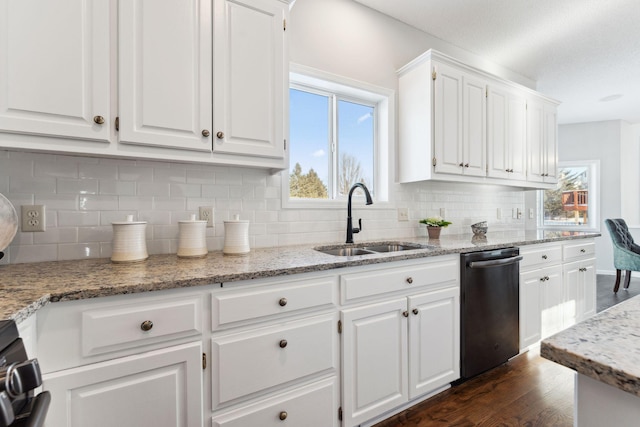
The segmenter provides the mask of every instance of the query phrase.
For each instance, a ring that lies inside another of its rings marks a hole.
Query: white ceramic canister
[[[111,260],[116,263],[137,262],[142,261],[148,258],[148,254],[146,244],[146,221],[133,221],[133,215],[127,215],[125,222],[112,222],[113,230],[113,236]]]
[[[177,256],[181,258],[196,258],[205,257],[208,253],[206,242],[206,227],[207,221],[196,220],[196,215],[192,213],[190,220],[178,221],[179,227],[179,236]]]
[[[235,214],[233,220],[228,221],[224,221],[225,235],[223,253],[230,255],[241,255],[249,253],[250,249],[249,244],[249,220],[240,220],[238,214]]]

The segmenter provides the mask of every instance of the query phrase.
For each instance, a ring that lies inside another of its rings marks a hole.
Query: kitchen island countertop
[[[152,255],[145,261],[137,263],[117,264],[106,258],[6,265],[0,267],[0,319],[10,318],[20,322],[48,303],[176,288],[233,282],[242,280],[282,276],[301,273],[467,252],[566,240],[599,237],[599,233],[532,230],[533,231],[491,232],[484,238],[469,234],[443,235],[439,240],[430,240],[426,237],[412,238],[387,239],[394,242],[399,241],[423,245],[421,249],[379,254],[343,257],[324,254],[313,249],[316,245],[293,246],[253,249],[246,256],[226,256],[220,251],[210,252],[205,258],[189,259],[178,258],[175,254]]]

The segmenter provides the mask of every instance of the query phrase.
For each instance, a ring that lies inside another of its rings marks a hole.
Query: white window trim
[[[582,226],[558,225],[560,226],[544,225],[544,203],[543,205],[544,190],[539,190],[537,194],[538,218],[538,228],[549,230],[583,231],[594,232],[600,232],[600,160],[585,160],[583,161],[568,161],[558,162],[558,170],[567,167],[578,167],[585,166],[589,167],[591,179],[589,184],[589,204],[593,199],[595,202],[593,210],[593,215],[589,215],[588,224]]]
[[[368,101],[377,108],[377,118],[375,128],[375,136],[376,140],[374,156],[374,185],[375,191],[374,204],[368,208],[382,208],[388,205],[389,196],[390,164],[391,158],[390,153],[391,145],[395,131],[395,91],[319,70],[314,68],[292,63],[290,67],[290,86],[305,88],[320,88],[340,95],[346,99],[353,98]],[[291,165],[282,174],[282,208],[318,209],[345,209],[345,200],[341,198],[331,200],[289,199],[289,178]]]

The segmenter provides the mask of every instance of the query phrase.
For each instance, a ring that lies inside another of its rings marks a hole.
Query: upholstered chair
[[[611,236],[613,244],[614,266],[616,269],[616,281],[614,287],[614,292],[618,292],[621,276],[621,271],[624,270],[625,274],[624,289],[628,288],[632,271],[640,271],[640,246],[635,243],[628,229],[626,222],[622,219],[606,219],[605,223]]]

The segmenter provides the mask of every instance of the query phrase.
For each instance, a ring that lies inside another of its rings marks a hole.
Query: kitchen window
[[[364,183],[376,201],[385,201],[388,197],[388,144],[394,95],[391,91],[305,67],[291,65],[289,104],[289,169],[283,180],[283,203],[285,207],[334,207],[344,208],[344,201],[352,185],[357,182]]]
[[[599,219],[599,161],[560,162],[558,166],[558,183],[555,189],[547,190],[541,190],[538,197],[539,205],[539,226],[548,229],[571,229],[583,231],[593,231],[598,229]]]

